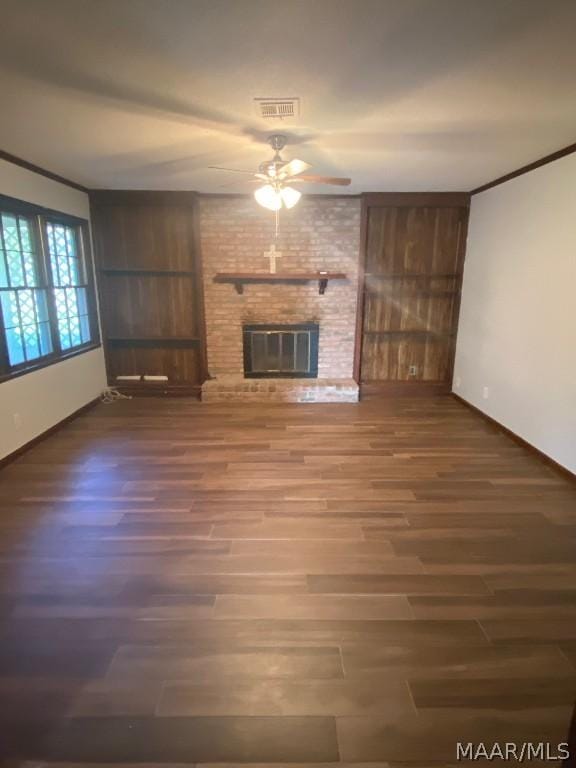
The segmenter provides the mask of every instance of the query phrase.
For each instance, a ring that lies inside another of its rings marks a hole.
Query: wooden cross
[[[273,243],[270,247],[270,250],[264,253],[264,257],[268,258],[270,262],[270,274],[276,274],[276,259],[282,258],[282,254],[276,251],[276,247]]]

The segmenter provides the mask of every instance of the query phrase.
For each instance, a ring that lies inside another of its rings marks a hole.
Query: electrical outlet
[[[14,426],[16,429],[20,429],[22,425],[22,422],[21,417],[19,413],[14,413],[13,416],[13,420]]]
[[[489,387],[485,386],[483,388],[482,395],[483,399],[488,399],[489,397],[490,392],[489,391]]]
[[[409,376],[413,377],[417,375],[417,372],[418,370],[416,365],[410,365],[409,368]]]

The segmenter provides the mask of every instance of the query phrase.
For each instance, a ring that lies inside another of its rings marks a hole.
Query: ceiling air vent
[[[289,98],[258,98],[254,99],[255,106],[257,114],[262,118],[268,120],[275,120],[292,119],[298,117],[300,113],[300,101],[299,97],[291,97]]]

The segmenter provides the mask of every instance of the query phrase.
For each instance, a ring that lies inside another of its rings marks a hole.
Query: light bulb
[[[276,191],[272,185],[268,184],[255,190],[254,195],[257,202],[262,206],[270,210],[277,211],[282,207],[282,198],[280,193]]]
[[[285,186],[280,192],[281,198],[286,208],[289,209],[293,207],[297,204],[301,197],[301,192],[289,186]]]

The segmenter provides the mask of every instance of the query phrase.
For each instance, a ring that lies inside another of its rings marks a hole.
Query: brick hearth
[[[359,395],[358,384],[352,379],[312,379],[308,378],[276,379],[247,379],[240,375],[224,375],[205,382],[202,389],[202,401],[207,402],[238,401],[295,402],[357,402]]]

